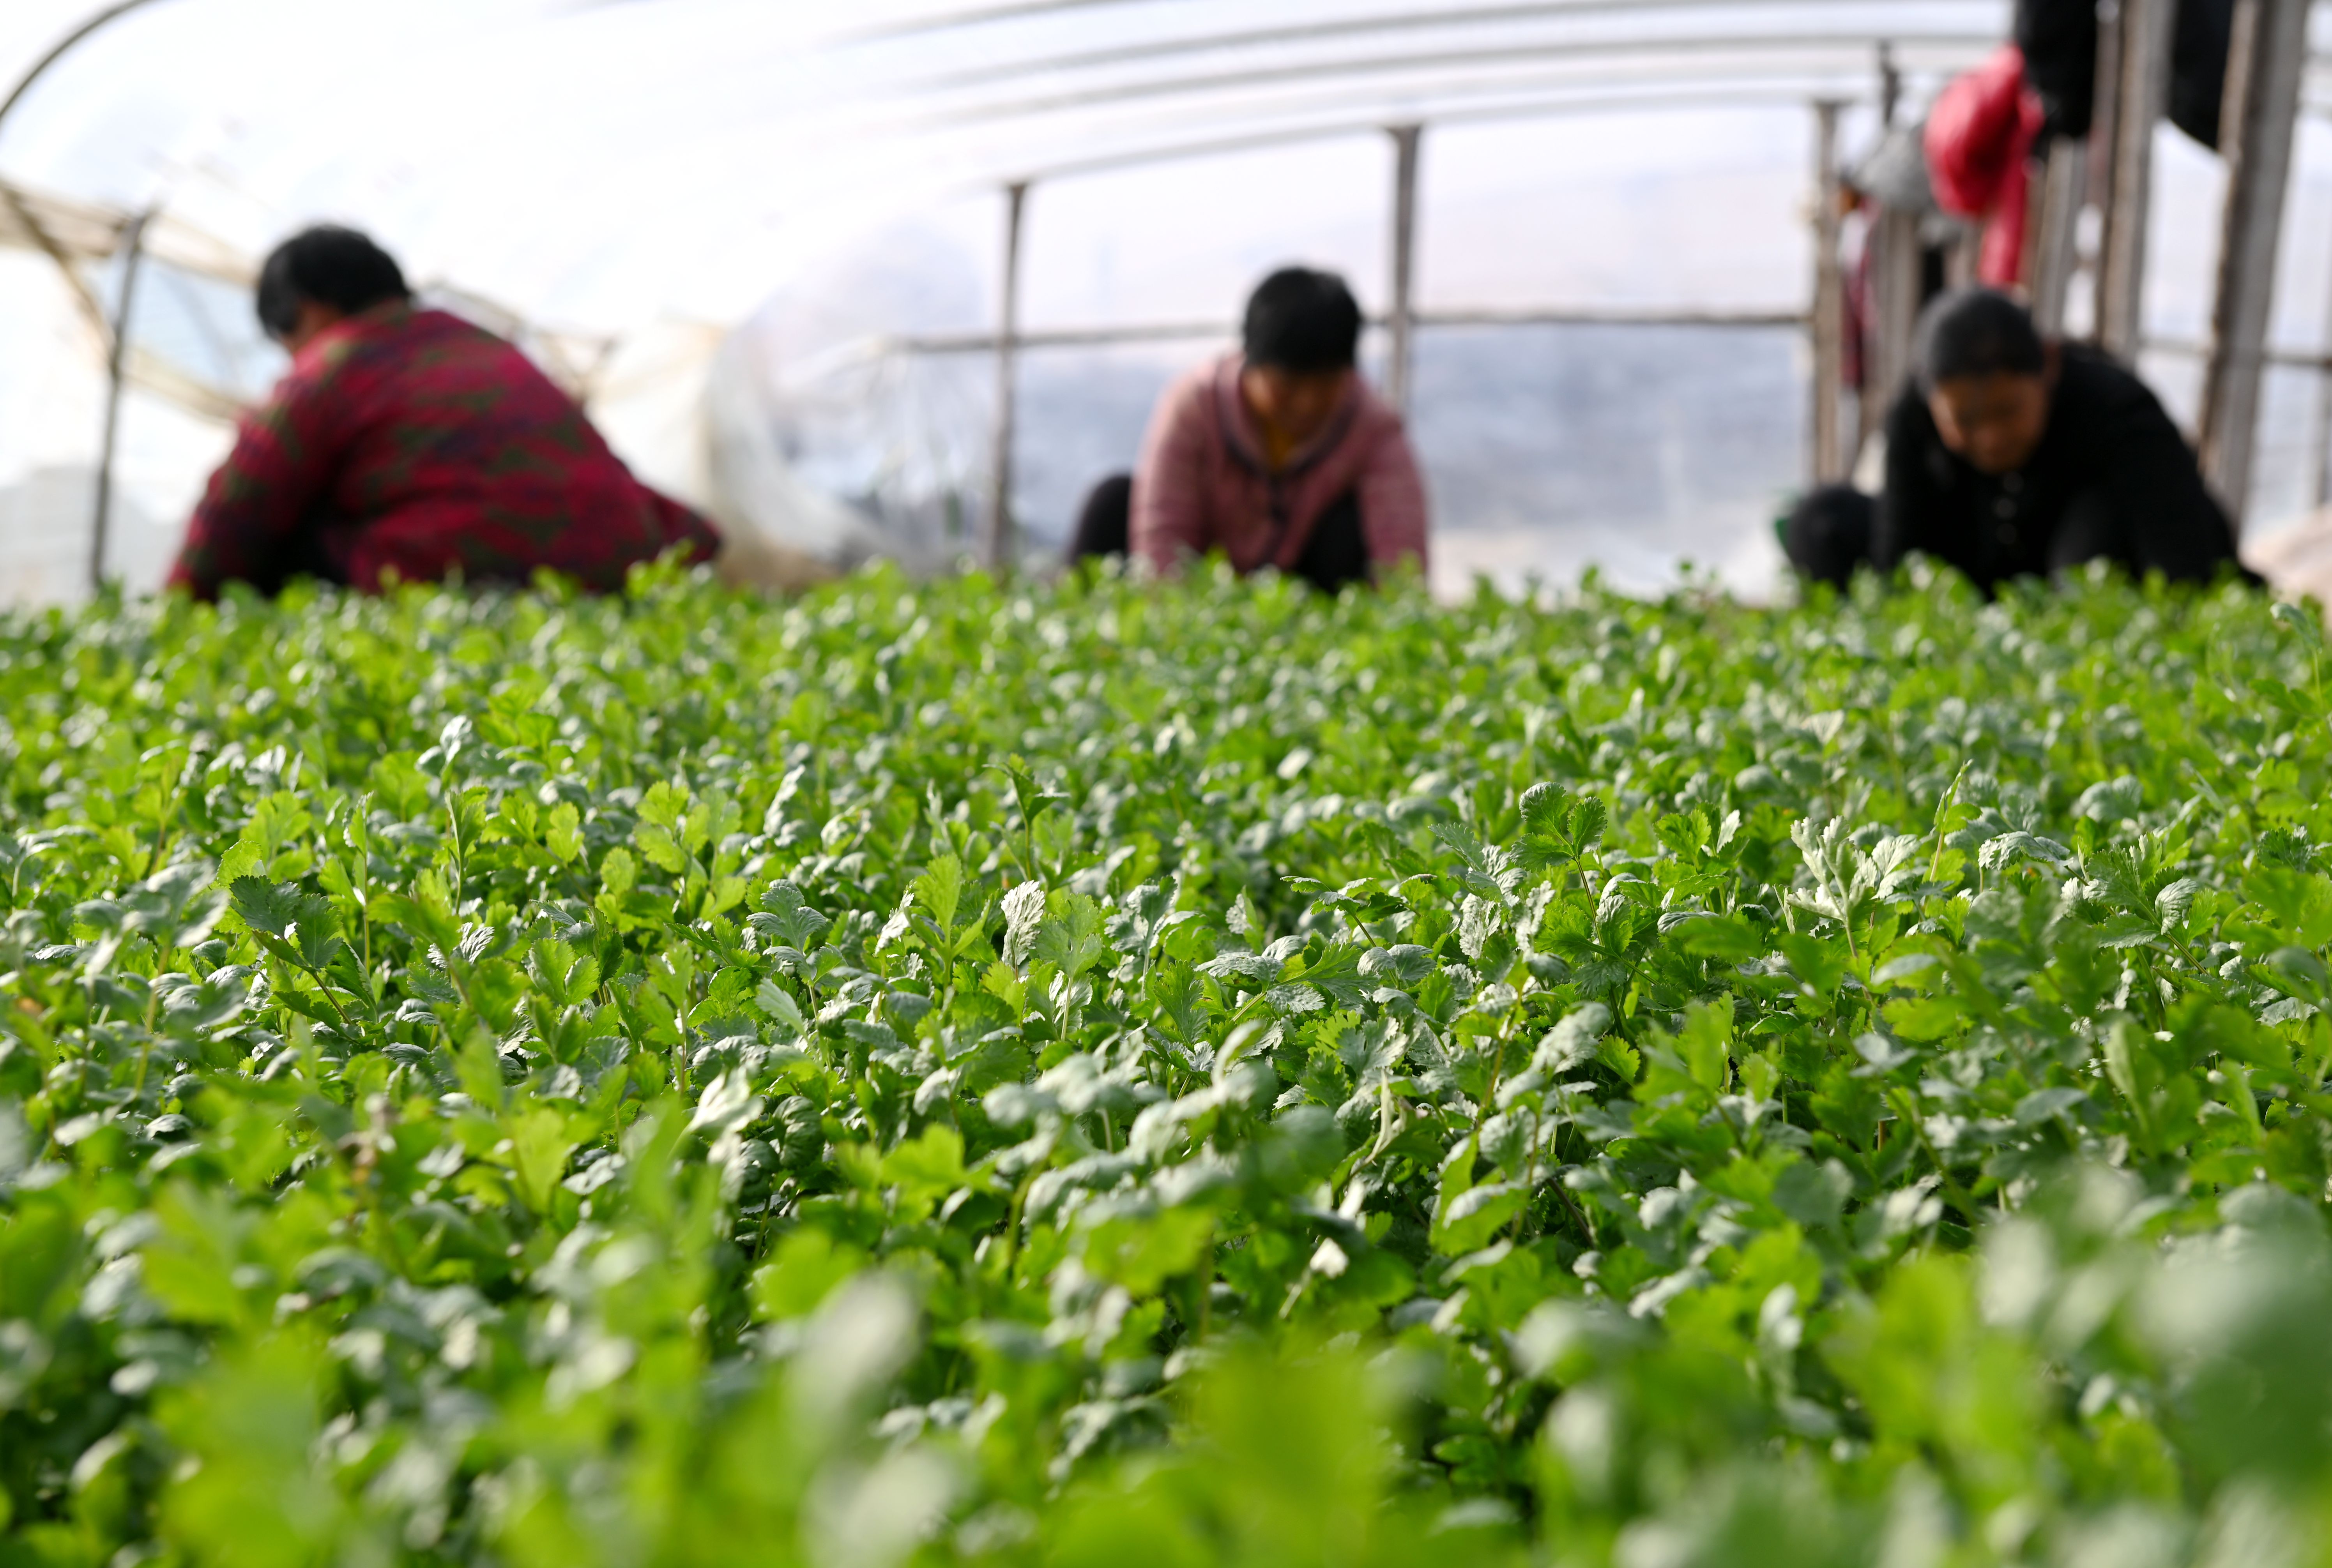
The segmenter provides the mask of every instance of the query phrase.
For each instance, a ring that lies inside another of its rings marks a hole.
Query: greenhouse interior
[[[2226,0],[0,0],[0,1568],[2328,1568],[2332,1540],[2332,4]]]
[[[1849,178],[2007,33],[2005,0],[1553,0],[1442,7],[1287,0],[1268,9],[1202,0],[816,7],[709,0],[420,0],[396,9],[310,0],[14,0],[0,21],[0,80],[23,87],[0,124],[0,547],[15,602],[71,602],[100,579],[150,591],[234,423],[283,367],[247,304],[255,262],[282,234],[327,218],[377,233],[433,298],[514,337],[579,398],[635,470],[742,532],[765,534],[837,567],[884,556],[926,573],[988,550],[999,500],[1014,556],[1052,559],[1087,485],[1130,462],[1159,387],[1230,341],[1238,299],[1274,263],[1302,260],[1347,275],[1371,319],[1362,361],[1407,411],[1435,505],[1434,583],[1444,594],[1579,576],[1649,592],[1695,570],[1750,596],[1775,592],[1782,565],[1770,522],[1808,477],[1851,465],[1860,406],[1821,429],[1821,254],[1858,239],[1824,223],[1823,180]],[[2312,54],[2291,154],[2244,537],[2268,539],[2323,499],[2332,266],[2332,89]],[[2136,356],[2181,421],[2198,419],[2227,182],[2221,160],[2163,123],[2155,137]],[[2095,321],[2096,204],[2069,224],[2068,328]]]

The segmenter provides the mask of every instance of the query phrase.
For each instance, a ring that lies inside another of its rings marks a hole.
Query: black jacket
[[[2096,0],[2016,0],[2012,36],[2024,56],[2026,79],[2043,102],[2048,133],[2079,138],[2088,134],[2093,116],[2098,33]],[[2181,0],[2175,23],[2168,118],[2182,130],[2206,147],[2217,148],[2234,0]]]
[[[2002,578],[2047,573],[2052,566],[2103,554],[2136,575],[2157,569],[2172,579],[2207,581],[2235,558],[2232,531],[2223,510],[2205,488],[2194,455],[2155,395],[2129,371],[2093,348],[2067,344],[2045,434],[2026,467],[2013,474],[1989,477],[1945,448],[1925,397],[1914,385],[1896,402],[1888,422],[1886,484],[1874,529],[1871,557],[1883,573],[1916,549],[1951,564],[1988,591]],[[2060,537],[2077,507],[2082,513],[2080,541]]]

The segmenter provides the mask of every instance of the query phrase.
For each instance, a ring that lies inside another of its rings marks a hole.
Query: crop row
[[[2332,1257],[2326,1236],[2332,736],[2317,627],[2236,589],[2185,597],[2103,582],[1987,604],[1943,580],[1783,613],[1702,596],[1459,605],[1235,583],[913,585],[878,572],[776,607],[663,573],[614,600],[546,593],[113,604],[0,625],[0,1564],[1198,1563],[2315,1563],[2332,1493]]]

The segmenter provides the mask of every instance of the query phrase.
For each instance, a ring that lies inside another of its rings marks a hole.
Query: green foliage
[[[2091,584],[1985,605],[1940,581],[1802,613],[1583,594],[1552,609],[1309,593],[1285,584],[911,584],[877,572],[778,607],[655,572],[621,599],[435,593],[138,604],[0,622],[0,1566],[359,1563],[1664,1564],[2320,1563],[2332,1538],[2332,1276],[2325,1079],[2332,1065],[2332,739],[2313,624],[2248,598]]]

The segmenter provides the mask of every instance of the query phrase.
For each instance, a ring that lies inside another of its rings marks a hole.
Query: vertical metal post
[[[1417,186],[1421,126],[1412,124],[1388,128],[1395,147],[1391,261],[1391,299],[1388,318],[1389,338],[1386,386],[1388,401],[1406,417],[1411,398],[1414,318],[1414,253]]]
[[[2093,258],[2091,341],[2098,337],[2101,280],[2094,274],[2101,270],[2103,234],[2110,227],[2113,190],[2113,162],[2119,100],[2121,16],[2118,0],[2098,0],[2098,54],[2093,81],[2093,111],[2088,147],[2087,186],[2099,215],[2098,254]]]
[[[2093,109],[2083,168],[2087,202],[2098,215],[2094,251],[2076,256],[2076,269],[2086,277],[2088,315],[2086,342],[2099,343],[2103,329],[2103,266],[2104,235],[2110,230],[2113,198],[2113,174],[2121,65],[2121,16],[2118,0],[2098,0],[2098,54],[2093,78]]]
[[[2143,292],[2150,202],[2153,138],[2167,100],[2175,0],[2120,0],[2117,33],[2119,62],[2114,104],[2108,204],[2100,270],[2098,318],[2099,343],[2111,354],[2134,362],[2141,346]]]
[[[2200,446],[2204,470],[2240,527],[2251,489],[2265,349],[2306,57],[2308,0],[2238,0],[2233,18],[2221,143],[2228,175],[2222,242],[2200,423]]]
[[[1843,280],[1840,252],[1840,175],[1838,158],[1839,103],[1827,101],[1816,103],[1816,188],[1814,218],[1815,283],[1811,318],[1813,364],[1812,477],[1815,483],[1834,482],[1845,473],[1840,411],[1843,378]]]
[[[151,210],[133,217],[123,233],[121,244],[122,273],[110,336],[103,430],[96,477],[89,582],[93,594],[103,590],[114,466],[129,348],[136,286],[143,255],[143,237],[152,215]]]
[[[2312,433],[2310,465],[2310,493],[2313,505],[2319,508],[2332,502],[2332,339],[2323,345],[2316,369],[2316,403]],[[2327,338],[2332,338],[2332,307],[2327,307]]]
[[[1012,491],[1017,417],[1017,356],[1019,336],[1019,280],[1022,254],[1023,221],[1029,182],[1018,180],[1006,187],[1007,203],[1004,258],[996,353],[998,372],[992,461],[992,480],[986,553],[989,570],[1000,575],[1009,570],[1013,556]]]
[[[2309,451],[2310,499],[2312,507],[2320,508],[2332,502],[2332,357],[2327,357],[2315,366],[2316,399]],[[2332,356],[2332,346],[2327,346],[2327,356]]]
[[[2039,187],[2038,211],[2033,215],[2032,257],[2027,274],[2035,321],[2045,335],[2055,336],[2062,332],[2071,280],[2078,264],[2076,240],[2079,214],[2083,205],[2087,148],[2060,137],[2050,143]]]
[[[1878,49],[1878,67],[1879,78],[1879,106],[1882,130],[1894,128],[1898,115],[1902,86],[1902,74],[1896,61],[1891,41],[1880,41]]]

